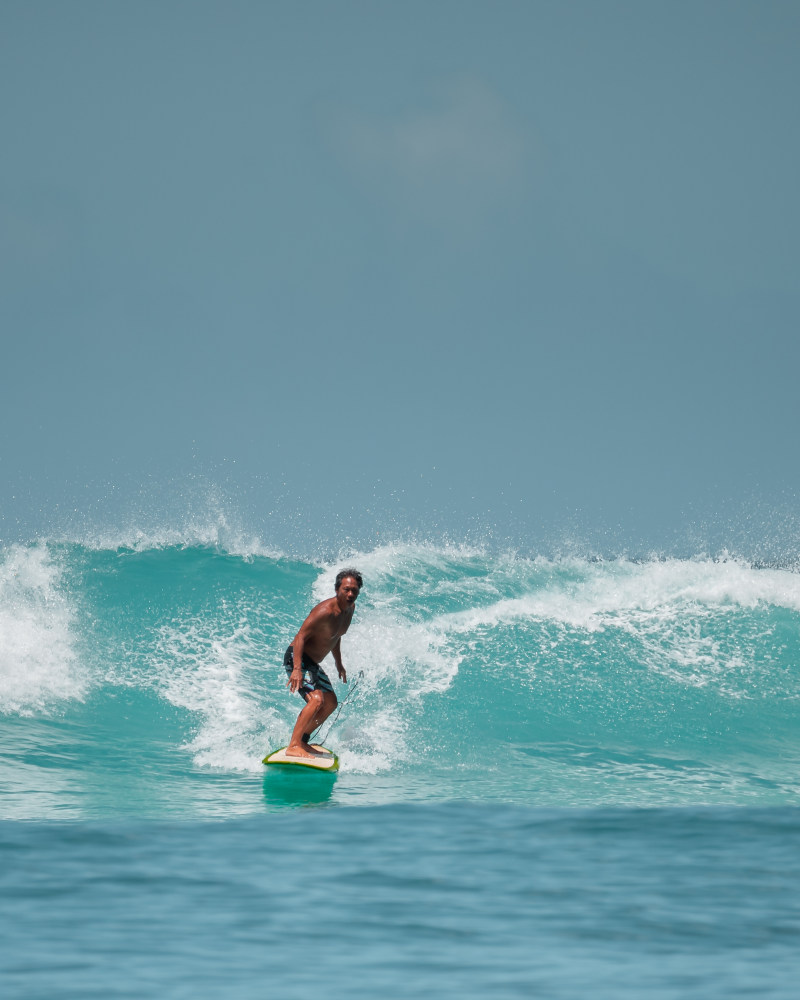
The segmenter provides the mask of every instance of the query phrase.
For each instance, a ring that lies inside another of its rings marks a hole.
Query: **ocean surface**
[[[796,997],[800,974],[800,576],[795,565],[755,564],[728,554],[667,558],[528,557],[476,547],[399,543],[312,562],[244,540],[132,536],[6,545],[0,552],[0,993],[8,998],[402,997]],[[332,594],[334,575],[344,564],[357,566],[366,580],[343,652],[350,683],[336,683],[342,710],[320,736],[341,757],[338,777],[264,769],[264,753],[285,744],[302,702],[285,689],[283,652],[312,604]]]

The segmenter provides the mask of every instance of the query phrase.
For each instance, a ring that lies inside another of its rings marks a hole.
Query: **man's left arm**
[[[346,672],[342,662],[341,651],[341,638],[338,638],[333,646],[331,650],[337,670],[339,676],[342,681],[346,683],[347,679]]]

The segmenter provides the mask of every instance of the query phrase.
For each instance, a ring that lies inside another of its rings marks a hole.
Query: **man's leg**
[[[319,751],[312,750],[307,741],[308,736],[326,720],[337,705],[337,699],[333,692],[315,690],[308,693],[306,704],[299,714],[286,752],[288,756],[308,757],[320,756]]]
[[[335,709],[338,703],[335,693],[326,691],[322,691],[323,698],[322,705],[315,715],[311,722],[310,726],[303,734],[303,742],[307,746],[314,731],[318,729],[331,714]]]

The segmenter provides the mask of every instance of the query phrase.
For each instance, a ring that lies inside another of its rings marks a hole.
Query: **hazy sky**
[[[797,457],[800,265],[800,6],[793,2],[468,2],[115,2],[0,0],[0,373],[0,532],[9,535],[83,505],[106,517],[140,487],[166,495],[203,479],[266,525],[274,507],[326,524],[334,510],[362,526],[395,511],[399,523],[466,523],[542,525],[572,519],[657,530],[740,501],[793,503],[800,485]]]

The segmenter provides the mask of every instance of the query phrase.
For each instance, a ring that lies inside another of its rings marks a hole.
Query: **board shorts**
[[[334,693],[330,679],[324,670],[314,661],[304,653],[302,659],[303,678],[298,692],[305,700],[312,691],[319,690],[326,692]],[[294,670],[294,662],[293,645],[287,648],[283,662],[288,677]]]

